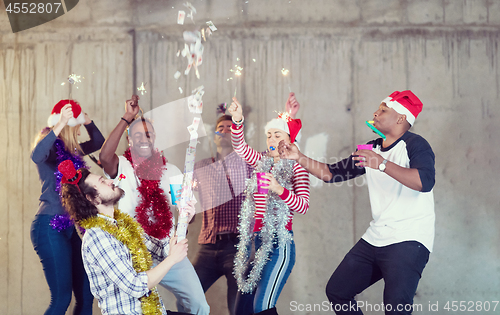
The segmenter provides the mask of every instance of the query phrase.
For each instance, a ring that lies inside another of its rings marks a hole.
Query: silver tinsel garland
[[[249,265],[250,254],[253,240],[253,232],[255,220],[255,203],[254,194],[257,190],[256,172],[261,172],[272,173],[275,178],[281,186],[291,191],[293,186],[292,182],[294,174],[293,170],[293,166],[296,161],[281,159],[275,164],[273,158],[265,156],[259,161],[252,178],[247,181],[246,192],[246,198],[242,206],[239,217],[239,242],[237,246],[237,252],[234,263],[234,273],[237,280],[238,288],[242,293],[249,293],[253,291],[260,280],[263,269],[268,260],[270,252],[273,250],[273,245],[276,244],[281,248],[292,241],[292,235],[286,228],[286,224],[288,223],[290,210],[283,200],[276,193],[269,190],[267,197],[267,205],[265,213],[263,217],[263,224],[260,234],[262,241],[262,245],[256,250],[254,261]],[[249,272],[247,279],[244,279],[250,265],[252,266]]]

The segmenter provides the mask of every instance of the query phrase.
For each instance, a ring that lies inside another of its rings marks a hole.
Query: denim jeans
[[[244,294],[238,291],[236,310],[236,315],[244,315],[256,313],[275,307],[280,294],[292,270],[295,263],[295,243],[292,239],[292,242],[279,249],[278,244],[274,244],[273,249],[269,255],[269,259],[263,269],[260,280],[255,291],[248,294]],[[260,237],[260,232],[254,232],[255,251],[257,251],[263,243]]]
[[[89,282],[83,265],[81,253],[81,240],[73,226],[59,232],[50,226],[50,220],[54,217],[51,215],[36,215],[31,227],[31,240],[34,248],[40,259],[43,269],[51,294],[51,300],[49,306],[44,315],[64,315],[71,301],[73,291],[76,301],[73,314],[76,315],[92,314],[93,297],[90,290]]]
[[[354,297],[379,280],[384,279],[385,284],[383,296],[386,314],[411,314],[411,306],[422,273],[430,254],[426,247],[416,241],[407,241],[377,248],[361,239],[347,254],[332,275],[326,287],[326,293],[330,302],[332,302],[336,314],[363,314],[362,309],[357,307]]]
[[[237,289],[236,279],[233,274],[234,260],[236,253],[236,245],[238,241],[237,236],[233,239],[225,239],[217,241],[215,244],[202,244],[193,265],[197,273],[204,291],[205,292],[222,276],[226,276],[227,290],[227,303],[230,315],[235,315],[235,309],[234,311]]]
[[[174,265],[168,272],[160,282],[160,284],[172,293],[177,299],[176,304],[179,312],[200,315],[208,315],[210,311],[209,305],[206,301],[205,295],[197,275],[190,261],[189,261],[187,257],[180,262]]]

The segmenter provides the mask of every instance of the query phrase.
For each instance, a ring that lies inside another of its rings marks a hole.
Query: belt
[[[228,240],[232,240],[237,239],[238,235],[237,233],[227,233],[225,234],[217,234],[216,237],[216,241]]]

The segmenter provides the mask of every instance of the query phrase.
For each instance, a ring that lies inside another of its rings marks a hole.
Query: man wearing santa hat
[[[387,314],[411,314],[414,295],[422,273],[433,247],[435,218],[434,209],[433,188],[435,181],[434,154],[428,142],[420,136],[409,131],[423,106],[417,96],[409,91],[396,91],[384,100],[374,114],[373,124],[387,139],[379,138],[367,143],[373,145],[373,150],[358,150],[349,157],[335,164],[324,164],[306,157],[292,144],[280,144],[278,149],[282,157],[296,160],[313,175],[327,182],[342,182],[366,174],[373,220],[363,236],[344,258],[331,277],[326,288],[326,293],[336,314],[362,314],[362,303],[357,303],[354,297],[379,280],[384,278],[384,307]]]

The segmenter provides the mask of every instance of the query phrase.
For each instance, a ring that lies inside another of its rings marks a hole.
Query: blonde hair
[[[73,154],[84,154],[77,139],[78,135],[78,131],[81,124],[73,127],[66,125],[59,134],[58,138],[62,140],[64,144],[67,151]],[[54,128],[52,127],[48,128],[44,128],[35,138],[33,148]]]

